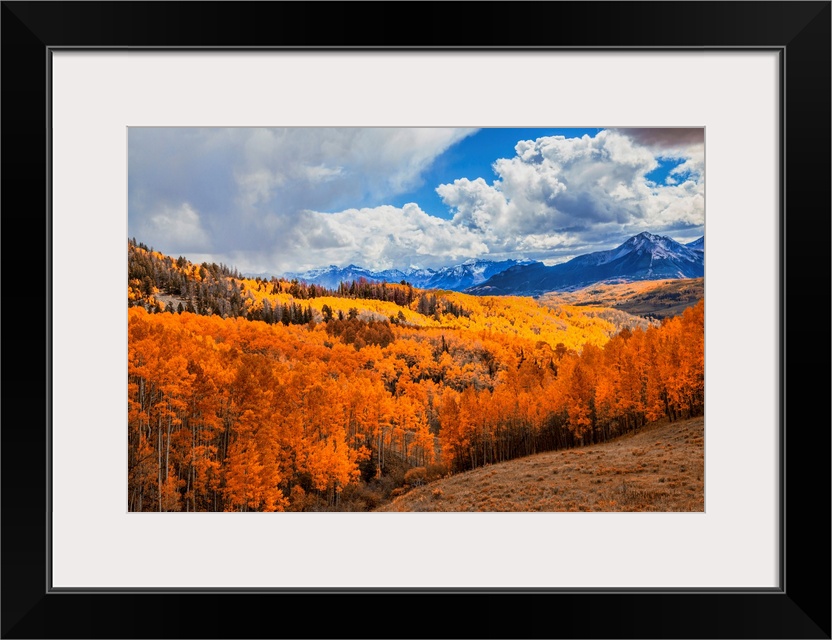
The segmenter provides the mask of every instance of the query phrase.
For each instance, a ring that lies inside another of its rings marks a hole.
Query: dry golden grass
[[[704,512],[704,417],[672,423],[663,421],[647,425],[638,432],[606,443],[577,449],[550,452],[485,467],[436,481],[410,491],[376,510],[406,512],[510,512],[621,511]]]

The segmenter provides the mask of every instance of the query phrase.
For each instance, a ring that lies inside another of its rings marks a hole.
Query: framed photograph
[[[371,27],[380,5],[273,3],[2,3],[5,291],[21,294],[32,281],[46,293],[34,306],[7,294],[3,455],[2,637],[723,637],[830,637],[829,476],[828,335],[805,316],[820,295],[822,324],[827,327],[830,253],[830,2],[560,3],[457,5],[407,4],[409,28],[393,41]],[[328,612],[310,625],[265,613],[308,604]],[[380,627],[368,612],[394,603],[407,618],[400,631]],[[552,33],[529,34],[531,24],[552,24]],[[482,616],[494,604],[507,616]]]
[[[128,132],[128,509],[132,512],[394,512],[398,513],[704,512],[705,128],[541,128],[297,127],[131,127]],[[212,172],[215,186],[206,194],[201,176]]]

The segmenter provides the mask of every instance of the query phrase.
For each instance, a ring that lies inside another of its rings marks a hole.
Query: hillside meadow
[[[481,468],[458,475],[410,486],[390,503],[376,510],[384,512],[526,512],[623,511],[704,512],[704,419],[700,417],[671,423],[665,420],[649,424],[636,433],[625,435],[611,441],[582,448],[543,453]]]

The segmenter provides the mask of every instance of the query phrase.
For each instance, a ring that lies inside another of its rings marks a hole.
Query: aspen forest
[[[138,512],[371,511],[417,487],[545,452],[583,450],[641,431],[656,422],[675,423],[704,415],[704,301],[700,299],[677,314],[657,320],[615,310],[614,305],[570,304],[552,297],[478,296],[453,291],[420,289],[407,282],[348,281],[331,288],[287,278],[243,277],[235,267],[165,255],[134,239],[128,242],[128,452],[128,510]]]

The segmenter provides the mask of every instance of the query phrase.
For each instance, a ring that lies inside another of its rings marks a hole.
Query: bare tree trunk
[[[162,510],[162,487],[161,464],[161,416],[160,416],[157,423],[157,439],[158,461],[157,467],[158,483],[158,509],[160,513]]]
[[[166,446],[165,463],[165,481],[167,482],[168,478],[169,460],[170,445],[171,429],[172,423],[172,419],[169,415],[168,419],[167,436]]]

